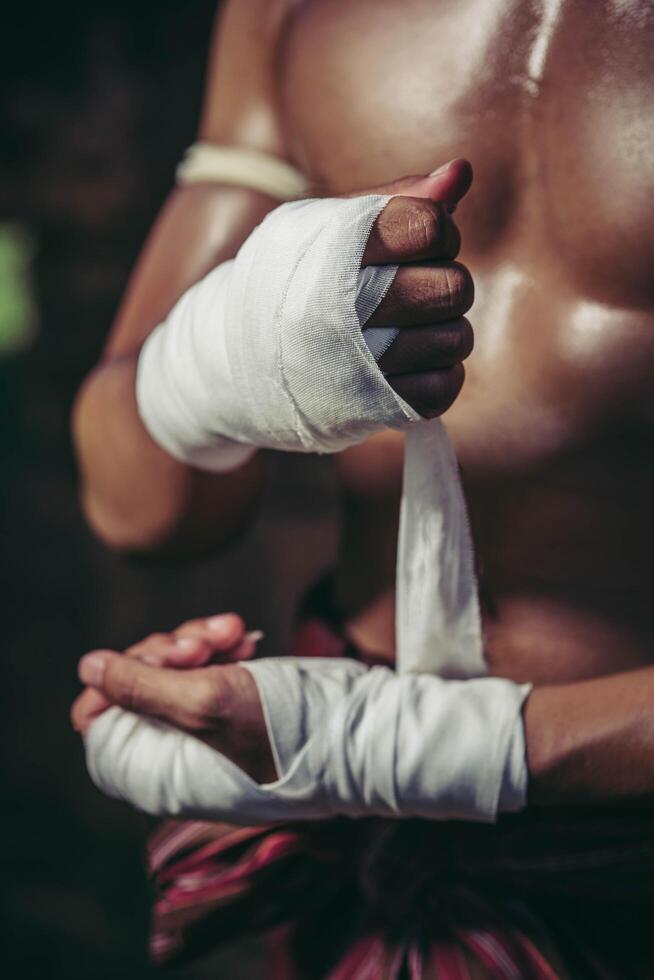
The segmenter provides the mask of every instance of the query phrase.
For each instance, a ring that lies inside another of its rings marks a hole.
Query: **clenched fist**
[[[400,327],[399,336],[378,362],[390,385],[421,415],[428,418],[442,414],[457,397],[464,380],[463,362],[473,350],[473,330],[464,315],[473,304],[474,288],[470,272],[455,259],[460,247],[460,236],[452,217],[456,204],[469,188],[472,180],[472,170],[468,161],[456,160],[428,177],[407,177],[373,191],[395,195],[376,220],[363,256],[362,266],[400,264],[398,272],[386,296],[366,325]]]

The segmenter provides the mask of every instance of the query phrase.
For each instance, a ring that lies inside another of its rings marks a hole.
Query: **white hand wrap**
[[[149,335],[138,362],[137,395],[140,415],[155,440],[179,459],[210,470],[230,469],[257,447],[304,452],[335,452],[361,441],[381,429],[419,419],[418,414],[386,385],[360,329],[381,301],[395,276],[397,266],[359,268],[371,225],[389,198],[372,196],[349,200],[320,200],[289,203],[273,211],[247,239],[235,259],[220,265],[182,297],[165,322]]]
[[[407,427],[397,586],[397,665],[403,676],[345,661],[263,660],[246,665],[257,682],[280,775],[280,781],[261,788],[218,753],[192,737],[114,708],[94,722],[86,739],[88,766],[99,787],[153,813],[215,817],[251,822],[367,813],[492,820],[499,811],[518,809],[526,803],[527,777],[521,708],[530,686],[486,677],[472,548],[456,459],[440,421],[424,422],[390,387],[374,362],[395,334],[385,330],[379,344],[365,342],[361,329],[391,285],[396,267],[359,269],[371,225],[389,199],[373,196],[356,199],[294,202],[274,210],[247,240],[234,261],[225,263],[190,290],[147,342],[140,359],[137,394],[142,418],[155,439],[177,457],[208,469],[230,469],[257,445],[294,451],[335,452],[387,427]]]
[[[521,809],[525,793],[524,745],[519,717],[526,689],[496,677],[449,682],[426,674],[397,674],[386,668],[367,669],[352,660],[281,658],[247,663],[261,694],[280,780],[260,786],[211,747],[181,732],[114,707],[96,719],[87,740],[89,769],[96,784],[110,794],[134,803],[151,814],[183,815],[251,823],[343,815],[415,816],[436,819],[471,819],[491,822],[497,813]]]

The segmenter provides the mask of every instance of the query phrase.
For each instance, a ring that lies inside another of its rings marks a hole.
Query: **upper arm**
[[[147,336],[166,315],[184,292],[217,264],[233,256],[247,236],[277,202],[252,190],[207,183],[183,186],[172,191],[150,233],[132,275],[105,349],[105,356],[110,358],[137,351]],[[228,0],[221,8],[213,34],[199,133],[200,140],[254,149],[282,157],[286,156],[276,93],[276,54],[293,0]]]
[[[270,153],[283,158],[287,155],[277,94],[277,53],[296,0],[227,0],[217,17],[208,70],[205,94],[198,134],[200,139],[209,142],[237,145]]]

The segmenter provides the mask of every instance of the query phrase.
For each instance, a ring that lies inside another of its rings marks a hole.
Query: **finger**
[[[388,375],[387,380],[391,387],[424,418],[432,418],[441,415],[452,405],[459,393],[463,384],[465,373],[462,363],[452,367],[430,372],[396,375]]]
[[[385,183],[344,195],[344,197],[353,197],[368,194],[377,194],[422,197],[442,201],[447,204],[452,211],[471,186],[473,178],[473,171],[470,162],[462,158],[457,158],[426,174],[421,174],[404,176]]]
[[[133,659],[137,659],[152,666],[168,666],[180,669],[185,669],[203,665],[211,661],[215,655],[212,645],[198,637],[166,634],[164,639],[161,634],[156,634],[125,650],[125,656]]]
[[[391,199],[373,225],[362,258],[362,266],[401,263],[431,258],[454,259],[460,250],[460,234],[444,203],[416,197],[399,196]]]
[[[428,371],[445,367],[450,367],[466,359],[473,350],[474,338],[472,327],[467,319],[461,318],[454,321],[449,321],[433,326],[425,326],[403,329],[378,362],[381,370],[386,374],[403,374]]]
[[[124,652],[124,656],[136,659],[140,659],[144,662],[153,664],[170,655],[177,649],[176,636],[172,633],[157,632],[149,635],[144,639],[128,647]]]
[[[472,167],[466,159],[456,159],[429,174],[404,177],[360,193],[377,193],[394,195],[373,226],[363,257],[362,265],[395,263],[429,257],[455,258],[460,246],[460,236],[451,216],[458,202],[467,192],[471,185],[473,177]]]
[[[87,688],[74,700],[70,713],[70,720],[74,730],[84,735],[92,721],[110,706],[111,702],[99,691],[93,688]]]
[[[172,647],[161,651],[150,651],[146,656],[138,658],[153,666],[170,667],[178,669],[190,669],[211,664],[228,664],[251,658],[254,654],[257,646],[264,635],[259,629],[244,634],[242,639],[227,650],[215,649],[210,642],[195,636],[177,636]]]
[[[138,659],[153,666],[169,666],[184,669],[202,666],[213,661],[228,662],[244,658],[238,647],[244,637],[244,624],[241,617],[233,613],[228,613],[215,616],[190,620],[184,623],[172,633],[155,633],[124,651],[127,656]]]
[[[245,633],[242,641],[230,653],[230,661],[234,662],[244,660],[251,659],[254,655],[260,642],[264,639],[265,634],[260,630],[253,630]]]
[[[459,263],[440,263],[400,267],[385,297],[367,322],[365,326],[393,326],[397,327],[427,325],[437,322],[454,320],[464,315],[474,303],[474,285],[469,271]]]
[[[197,637],[211,644],[214,650],[228,650],[242,640],[245,630],[245,625],[243,619],[235,613],[226,613],[208,617],[193,619],[184,623],[174,631],[176,636]]]
[[[80,680],[98,690],[114,704],[134,712],[151,716],[190,731],[197,731],[215,723],[224,711],[221,680],[225,672],[218,668],[183,671],[154,667],[109,651],[96,651],[82,658],[79,665]]]

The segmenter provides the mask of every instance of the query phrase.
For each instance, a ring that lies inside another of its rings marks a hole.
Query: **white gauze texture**
[[[373,267],[360,272],[360,263],[371,226],[389,198],[377,195],[347,200],[314,200],[288,203],[270,213],[244,243],[235,260],[221,264],[185,294],[169,316],[146,340],[139,362],[136,393],[141,417],[154,438],[175,457],[207,469],[222,470],[233,467],[233,458],[225,456],[226,440],[246,455],[255,447],[304,452],[337,452],[381,430],[419,419],[418,414],[387,385],[360,330],[379,304],[395,276],[397,266]]]
[[[181,731],[114,707],[95,720],[87,737],[87,762],[92,778],[101,789],[154,815],[184,816],[251,824],[298,819],[311,820],[340,815],[493,821],[498,813],[519,810],[524,804],[524,748],[519,717],[525,690],[498,677],[454,681],[423,674],[397,674],[388,668],[368,668],[350,659],[268,658],[246,664],[261,693],[280,779],[261,786],[213,748]]]
[[[153,437],[174,456],[212,470],[229,469],[257,447],[309,452],[336,452],[390,426],[407,429],[397,577],[397,673],[379,668],[370,671],[350,661],[261,660],[243,666],[252,673],[260,692],[280,780],[260,787],[224,757],[193,737],[113,708],[93,723],[86,740],[89,769],[98,786],[152,813],[205,816],[250,822],[372,813],[492,821],[499,811],[519,809],[526,801],[527,776],[521,708],[530,686],[485,676],[473,551],[456,459],[440,421],[426,422],[391,389],[376,363],[396,332],[362,328],[391,285],[397,267],[359,268],[371,226],[389,198],[370,196],[352,199],[293,202],[273,211],[244,243],[235,260],[222,265],[191,289],[146,343],[140,359],[137,387],[140,414]]]

